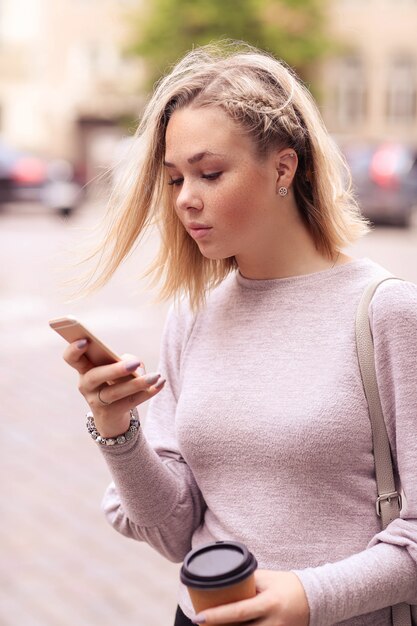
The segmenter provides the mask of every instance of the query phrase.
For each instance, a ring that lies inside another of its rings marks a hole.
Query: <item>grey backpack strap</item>
[[[393,276],[388,276],[375,280],[365,289],[357,310],[356,321],[356,346],[363,385],[368,406],[372,433],[377,488],[376,511],[381,520],[383,530],[393,520],[399,517],[401,506],[401,495],[396,491],[390,446],[379,394],[376,375],[373,340],[368,315],[369,305],[378,286],[385,280],[397,279]],[[392,607],[392,622],[394,626],[411,626],[411,616],[409,604],[400,604]]]

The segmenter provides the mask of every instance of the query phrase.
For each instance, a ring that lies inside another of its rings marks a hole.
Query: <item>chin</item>
[[[200,247],[200,253],[206,258],[210,260],[217,261],[224,260],[233,256],[232,254],[223,254],[219,252],[206,250],[202,250]]]

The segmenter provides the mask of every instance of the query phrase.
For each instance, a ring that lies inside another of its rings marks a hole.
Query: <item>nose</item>
[[[198,210],[202,210],[203,206],[203,201],[200,195],[196,191],[195,187],[191,184],[184,181],[181,187],[176,200],[176,205],[178,210],[184,211],[192,209]]]

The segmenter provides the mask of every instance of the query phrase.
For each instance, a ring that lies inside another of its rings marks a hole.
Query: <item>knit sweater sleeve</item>
[[[180,562],[191,548],[191,538],[194,531],[201,524],[205,508],[203,498],[190,469],[182,457],[175,437],[175,412],[180,389],[181,360],[193,322],[193,316],[183,308],[182,314],[172,308],[169,314],[162,339],[159,371],[167,381],[162,391],[151,400],[145,425],[136,438],[123,446],[101,447],[113,479],[105,494],[102,505],[106,516],[111,525],[123,535],[146,542],[167,558],[175,562]]]
[[[380,392],[382,406],[392,449],[395,471],[400,481],[404,497],[401,516],[372,538],[364,551],[337,562],[296,571],[306,591],[311,613],[310,626],[327,626],[401,602],[417,604],[417,389],[417,285],[398,281],[388,281],[379,287],[370,306],[369,315],[374,341],[377,379]]]

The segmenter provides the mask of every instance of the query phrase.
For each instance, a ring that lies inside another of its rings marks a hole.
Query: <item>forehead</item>
[[[192,154],[201,152],[226,153],[233,149],[250,149],[251,143],[249,139],[224,111],[217,107],[198,108],[186,107],[175,111],[168,122],[165,139],[165,154],[167,162],[174,159],[188,158]]]

